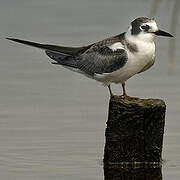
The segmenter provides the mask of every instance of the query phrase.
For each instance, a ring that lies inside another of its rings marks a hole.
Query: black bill
[[[175,37],[169,33],[166,32],[161,30],[159,30],[153,33],[159,36],[164,36],[171,37]]]

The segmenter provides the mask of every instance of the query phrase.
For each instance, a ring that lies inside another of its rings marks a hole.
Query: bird
[[[107,86],[111,97],[114,95],[111,89],[111,84],[113,83],[118,84],[119,82],[122,86],[122,95],[118,97],[129,98],[126,92],[125,84],[128,79],[137,74],[143,72],[147,70],[154,64],[155,60],[155,45],[154,41],[156,36],[175,37],[169,33],[159,29],[156,22],[154,18],[142,17],[138,17],[131,22],[126,32],[121,33],[85,46],[70,47],[58,45],[45,44],[13,38],[5,38],[12,41],[13,41],[45,50],[46,55],[51,59],[51,63],[57,65],[61,65],[66,68],[71,70],[82,74],[90,78],[100,82],[105,86]]]

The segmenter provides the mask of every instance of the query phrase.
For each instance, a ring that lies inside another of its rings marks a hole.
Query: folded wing
[[[81,70],[90,75],[108,73],[110,73],[119,69],[125,65],[127,61],[127,54],[125,50],[123,49],[119,49],[115,50],[115,51],[109,48],[109,46],[104,46],[106,45],[100,46],[101,47],[94,45],[96,46],[93,46],[78,57],[77,62],[77,67]]]
[[[44,49],[46,53],[50,58],[55,60],[51,63],[61,65],[75,69],[76,69],[88,75],[93,76],[96,74],[110,73],[119,69],[125,65],[127,61],[127,54],[125,50],[123,48],[115,49],[110,48],[110,46],[115,42],[113,41],[117,41],[116,39],[112,40],[107,40],[103,41],[90,45],[82,47],[69,47],[53,45],[36,43],[34,42],[23,40],[11,38],[6,39],[10,40],[27,45],[35,47],[42,49]]]

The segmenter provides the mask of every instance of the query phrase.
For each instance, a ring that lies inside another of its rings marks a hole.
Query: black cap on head
[[[133,21],[131,23],[132,28],[131,30],[131,34],[133,35],[137,35],[141,32],[143,31],[149,33],[154,33],[155,35],[162,36],[172,37],[174,36],[164,31],[160,30],[156,30],[156,31],[151,28],[153,27],[151,27],[147,24],[146,23],[155,21],[154,20],[154,18],[140,17],[138,18],[137,18]]]
[[[132,35],[136,35],[140,33],[142,30],[141,31],[140,26],[144,23],[146,23],[150,21],[152,21],[154,20],[146,17],[140,17],[138,18],[137,18],[133,21],[131,22],[132,30],[131,28],[131,33]]]

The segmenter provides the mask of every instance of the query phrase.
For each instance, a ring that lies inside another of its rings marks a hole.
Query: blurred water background
[[[103,159],[104,137],[105,123],[107,119],[107,113],[109,96],[108,90],[96,82],[59,66],[52,66],[43,52],[37,49],[6,41],[3,37],[13,37],[46,43],[76,46],[86,45],[127,30],[129,23],[135,18],[141,16],[155,17],[157,22],[162,29],[174,34],[175,38],[171,39],[160,37],[156,42],[157,48],[155,65],[146,72],[135,76],[127,82],[127,90],[129,95],[144,98],[160,98],[165,100],[167,107],[163,160],[163,180],[178,180],[180,176],[180,74],[180,25],[179,0],[74,0],[0,0],[0,175],[2,180],[50,180],[98,180],[103,179],[103,168],[102,163]],[[121,95],[121,85],[114,85],[112,90]]]

